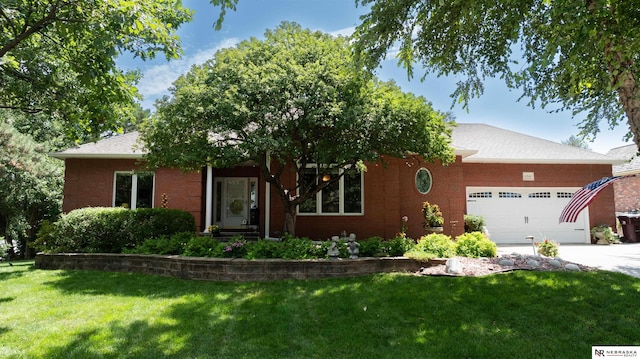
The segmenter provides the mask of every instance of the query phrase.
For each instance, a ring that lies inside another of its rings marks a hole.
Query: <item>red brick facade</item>
[[[115,172],[127,172],[141,169],[136,160],[128,159],[79,159],[71,158],[65,160],[65,178],[63,208],[64,213],[82,207],[113,207],[113,200]],[[160,169],[155,172],[154,195],[154,207],[160,207],[162,203],[162,195],[166,194],[168,200],[167,207],[172,208],[184,209],[194,215],[198,229],[201,225],[202,209],[202,175],[198,172],[185,173],[175,169]]]
[[[462,163],[459,155],[454,163],[444,166],[437,163],[423,163],[401,159],[387,159],[386,165],[369,164],[364,177],[364,214],[343,216],[331,215],[298,215],[296,225],[297,235],[318,239],[326,239],[341,232],[356,233],[359,239],[375,236],[391,238],[400,230],[401,217],[408,216],[407,233],[410,237],[417,238],[424,234],[421,222],[421,210],[424,200],[440,205],[445,218],[445,234],[458,235],[464,231],[463,217],[466,210],[466,186],[520,187],[581,187],[593,180],[611,175],[611,165],[493,164]],[[90,206],[112,206],[113,198],[114,172],[140,169],[135,160],[99,159],[66,159],[64,202],[63,211]],[[155,172],[154,206],[161,207],[163,193],[168,197],[168,207],[184,209],[193,214],[200,229],[205,225],[204,210],[205,176],[200,172],[185,173],[172,169],[161,169]],[[615,226],[614,188],[606,188],[589,207],[591,226],[602,223]],[[213,169],[213,177],[259,177],[260,230],[265,231],[265,181],[258,169],[253,167],[239,167],[235,169]],[[283,206],[279,197],[271,191],[270,235],[281,233],[284,221]],[[431,191],[426,194],[418,193],[415,184],[416,171],[423,166],[432,173],[433,183]],[[294,188],[295,172],[286,172],[282,182]],[[523,181],[523,172],[534,172],[535,181]]]
[[[640,209],[640,177],[634,177],[626,177],[614,182],[613,186],[615,194],[615,210],[618,212],[627,212]]]

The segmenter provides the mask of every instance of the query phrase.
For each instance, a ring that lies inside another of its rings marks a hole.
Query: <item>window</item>
[[[499,192],[499,198],[521,198],[522,196],[522,194],[521,193],[513,192]]]
[[[153,208],[153,202],[154,174],[149,172],[115,172],[114,197],[113,207],[122,207],[134,209],[139,208]]]
[[[528,198],[551,198],[551,193],[549,192],[537,192],[535,193],[530,193],[528,194]]]
[[[422,194],[427,194],[431,190],[432,184],[432,177],[430,171],[425,168],[421,168],[416,172],[415,181],[416,187],[418,191]]]
[[[324,180],[328,180],[333,176],[343,175],[340,180],[324,188],[312,198],[299,205],[298,210],[298,214],[333,214],[337,215],[350,214],[363,214],[363,181],[362,174],[356,170],[350,169],[341,170],[335,169],[326,174]],[[304,170],[304,181],[310,185],[314,185],[317,178],[317,167],[309,167]]]
[[[474,193],[469,193],[468,198],[492,198],[492,192],[472,192]]]

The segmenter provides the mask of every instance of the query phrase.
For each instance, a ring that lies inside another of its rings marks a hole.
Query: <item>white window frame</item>
[[[151,202],[151,208],[155,208],[155,191],[156,187],[155,180],[155,172],[147,172],[125,171],[115,171],[114,174],[113,180],[112,203],[112,207],[118,207],[115,202],[116,201],[117,179],[117,175],[131,175],[132,179],[129,208],[133,210],[137,209],[137,195],[138,173],[149,173],[153,175],[152,185]]]
[[[357,172],[360,176],[360,200],[361,206],[360,212],[344,212],[344,204],[345,197],[344,192],[345,188],[344,181],[345,177],[341,176],[339,182],[339,212],[322,212],[322,190],[315,194],[316,212],[300,212],[299,205],[296,210],[298,215],[301,216],[363,216],[365,206],[364,197],[364,177],[363,172]],[[318,166],[314,164],[310,164],[305,167],[308,168],[318,168]],[[339,169],[339,174],[342,175],[347,168]]]

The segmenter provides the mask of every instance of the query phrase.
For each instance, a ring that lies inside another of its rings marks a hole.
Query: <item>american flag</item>
[[[613,177],[603,178],[588,184],[581,189],[574,193],[569,203],[565,207],[562,212],[559,219],[559,223],[568,222],[575,222],[580,212],[592,202],[600,191],[601,191],[609,185],[617,180],[622,178],[622,176],[615,176]]]

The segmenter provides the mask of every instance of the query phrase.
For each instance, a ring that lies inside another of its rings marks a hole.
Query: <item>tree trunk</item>
[[[284,232],[292,236],[295,236],[296,218],[296,207],[294,206],[285,206]]]
[[[622,84],[618,89],[619,98],[626,115],[630,130],[633,136],[634,142],[640,151],[640,90],[634,73],[630,72],[625,72],[625,76],[622,80]]]

